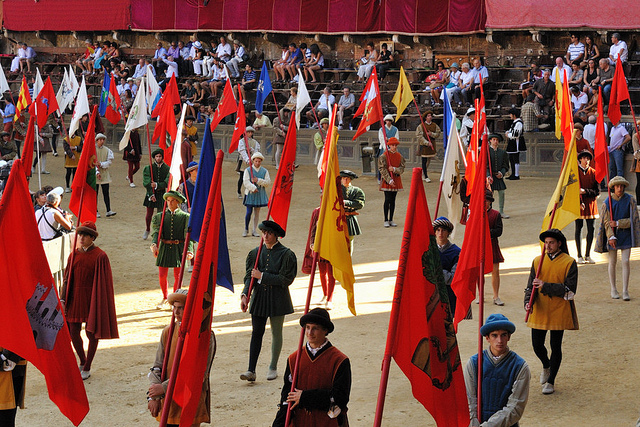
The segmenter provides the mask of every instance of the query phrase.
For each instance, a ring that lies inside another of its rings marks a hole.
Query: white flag
[[[151,66],[149,64],[146,75],[147,81],[146,102],[147,100],[148,113],[151,114],[154,108],[162,95],[161,90],[151,70]]]
[[[296,109],[296,124],[299,129],[300,126],[300,115],[302,111],[311,100],[302,75],[302,72],[299,70],[298,93]]]
[[[119,151],[123,150],[128,144],[131,131],[148,123],[145,95],[146,92],[144,80],[141,80],[141,86],[137,93],[130,111],[128,119],[125,126],[125,132],[119,144]]]
[[[173,152],[171,160],[170,173],[171,177],[171,183],[169,189],[171,191],[176,191],[181,180],[181,168],[182,164],[181,150],[181,146],[183,138],[182,133],[183,130],[187,104],[183,104],[181,117],[178,124],[175,140],[173,142]]]
[[[73,102],[74,96],[72,87],[67,70],[64,68],[64,76],[58,91],[56,95],[56,99],[59,107],[58,112],[61,116],[68,106]]]
[[[90,111],[87,93],[85,80],[83,75],[81,85],[76,98],[76,102],[71,121],[69,128],[69,136],[73,136],[74,132],[79,128],[79,123],[82,116],[86,114],[90,114]]]
[[[73,69],[71,65],[69,65],[69,71],[68,76],[72,91],[72,94],[74,98],[79,90],[79,85]]]
[[[5,92],[10,91],[10,87],[9,86],[3,69],[0,66],[0,94],[4,94]]]
[[[35,99],[44,86],[44,82],[43,81],[40,72],[38,67],[35,80],[33,86],[33,92],[32,99],[35,100]]]
[[[455,226],[450,238],[453,239],[461,217],[462,203],[460,196],[460,185],[461,177],[460,170],[463,165],[461,161],[460,149],[458,132],[456,126],[456,117],[448,101],[448,97],[444,97],[444,110],[445,122],[449,126],[445,131],[448,137],[440,181],[443,183],[442,192],[448,211],[448,218]]]

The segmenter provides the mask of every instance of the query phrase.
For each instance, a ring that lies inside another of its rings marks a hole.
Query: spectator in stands
[[[459,66],[457,62],[453,62],[450,66],[449,73],[449,78],[448,82],[445,87],[446,87],[446,92],[450,103],[453,99],[453,95],[452,91],[458,88],[460,77],[462,73],[459,69]]]
[[[203,76],[203,64],[205,53],[203,48],[201,42],[196,40],[191,47],[193,51],[190,57],[193,64],[194,74],[198,76]]]
[[[214,59],[215,58],[224,63],[228,62],[232,56],[232,49],[231,45],[227,42],[226,37],[220,35],[219,39],[219,43],[216,48],[214,55]]]
[[[485,85],[487,84],[489,77],[488,71],[486,67],[482,65],[480,59],[476,58],[473,62],[474,69],[471,72],[473,76],[473,81],[471,84],[471,89],[468,93],[475,98],[469,100],[470,103],[472,103],[473,99],[480,98],[481,91],[480,84]]]
[[[273,127],[269,118],[265,115],[261,113],[256,110],[253,110],[255,115],[255,119],[253,123],[253,128],[257,130],[259,130],[263,128],[271,128]]]
[[[436,65],[437,72],[428,77],[429,84],[428,91],[427,91],[430,95],[430,101],[432,105],[440,104],[440,94],[444,86],[448,84],[449,78],[449,72],[442,61],[438,61]]]
[[[610,61],[605,58],[601,58],[599,63],[600,67],[600,75],[599,84],[602,88],[603,100],[603,105],[608,106],[609,100],[614,74],[614,68],[610,65]]]
[[[100,70],[102,70],[103,66],[103,62],[106,58],[109,42],[105,42],[100,46],[96,46],[95,52],[92,56],[94,60],[93,61],[93,68],[94,72]]]
[[[562,57],[557,57],[555,61],[556,65],[552,70],[550,75],[550,79],[554,84],[556,81],[556,72],[558,72],[562,82],[564,82],[568,80],[572,73],[572,68],[565,63]],[[566,77],[564,76],[566,71]]]
[[[543,113],[543,121],[547,120],[551,112],[551,108],[554,104],[555,92],[555,84],[551,79],[549,70],[543,70],[543,78],[535,82],[533,88],[533,92],[535,96],[535,103]]]
[[[228,77],[227,74],[227,69],[223,62],[214,58],[214,66],[213,77],[211,80],[200,83],[206,91],[208,88],[213,98],[218,98],[218,92],[224,85]]]
[[[589,60],[594,60],[594,64],[600,57],[600,53],[598,48],[593,41],[591,36],[587,35],[585,38],[585,55],[581,64],[580,63],[581,68],[585,68],[587,65]]]
[[[541,111],[537,104],[534,103],[534,95],[530,94],[523,105],[521,109],[521,116],[524,126],[524,132],[538,131],[539,123],[543,116]]]
[[[27,46],[25,42],[19,43],[18,53],[11,63],[11,72],[16,72],[19,68],[21,73],[24,73],[24,69],[25,63],[27,66],[27,73],[31,73],[31,65],[36,58],[36,52],[31,46]]]
[[[282,45],[282,51],[281,58],[278,60],[273,62],[273,67],[275,74],[275,80],[276,82],[280,81],[285,82],[286,80],[285,70],[291,54],[287,45]]]
[[[12,101],[11,93],[7,92],[4,96],[5,107],[2,111],[3,125],[3,131],[6,132],[11,133],[13,129],[13,124],[14,118],[16,111],[15,106]]]
[[[382,43],[381,48],[380,56],[375,62],[376,71],[380,80],[384,79],[388,70],[391,68],[393,60],[392,52],[389,51],[386,43]]]
[[[130,90],[130,86],[127,84],[126,79],[119,79],[119,81],[120,83],[116,85],[116,88],[118,95],[122,96],[122,95],[126,89]]]
[[[127,80],[128,85],[129,84],[133,97],[135,97],[136,96],[140,81],[140,79],[134,79],[133,77],[129,77]]]
[[[572,86],[571,89],[571,102],[573,106],[574,120],[584,123],[587,121],[587,114],[584,108],[587,106],[589,99],[587,94],[580,90],[579,86]]]
[[[578,87],[579,90],[581,90],[584,76],[584,72],[577,63],[573,62],[571,66],[572,72],[569,78],[569,83],[570,87]]]
[[[228,66],[231,73],[231,77],[236,78],[240,78],[239,65],[244,62],[245,62],[245,58],[248,59],[248,55],[246,55],[245,49],[239,40],[234,40],[234,53],[232,58],[227,62],[227,66]]]
[[[303,61],[303,54],[301,50],[297,48],[295,43],[290,43],[289,46],[290,56],[288,62],[284,65],[290,77],[291,82],[295,82],[294,78],[297,74],[297,67],[299,63]]]
[[[123,60],[119,63],[114,64],[114,67],[112,72],[114,76],[116,76],[119,78],[127,80],[130,77],[131,73],[131,69],[127,63],[127,62]],[[111,62],[115,61],[112,58]]]
[[[178,62],[180,75],[185,76],[192,74],[192,71],[189,66],[189,58],[190,48],[185,46],[183,41],[178,41],[179,56],[174,59]]]
[[[298,91],[297,86],[294,86],[289,89],[290,95],[285,106],[285,108],[289,108],[290,110],[295,111],[297,105],[297,101]]]
[[[240,90],[243,98],[243,102],[247,104],[246,91],[250,90],[254,90],[257,86],[256,73],[255,71],[249,63],[245,64],[245,69],[240,87]]]
[[[620,40],[620,34],[616,32],[612,34],[611,41],[612,39],[612,45],[609,50],[609,63],[615,67],[616,61],[619,56],[621,61],[624,65],[627,61],[628,55],[628,49],[627,45],[624,41]]]
[[[167,57],[162,59],[162,61],[166,66],[165,75],[165,79],[159,83],[159,84],[163,91],[170,80],[172,76],[175,76],[176,80],[179,76],[178,65],[174,60],[173,56],[168,55]]]
[[[315,107],[315,111],[318,121],[324,117],[328,117],[330,112],[332,110],[335,103],[335,96],[331,94],[329,85],[323,89],[323,93],[320,97]],[[317,127],[314,121],[314,114],[312,110],[306,112],[306,114],[308,123],[314,123],[313,127]]]
[[[359,68],[357,74],[359,82],[369,78],[372,70],[379,58],[379,52],[375,48],[373,43],[369,42],[365,51],[365,55],[360,59],[360,63]],[[366,53],[368,50],[368,54]]]
[[[167,50],[163,46],[161,42],[156,43],[156,49],[153,57],[151,61],[154,66],[156,70],[156,75],[161,75],[167,67],[162,60],[167,57]]]
[[[133,76],[135,78],[141,78],[146,74],[145,61],[143,58],[141,58],[135,68],[135,70]]]
[[[201,82],[195,82],[194,84],[194,88],[196,92],[196,97],[194,103],[194,104],[205,105],[207,104],[207,94],[206,92],[200,83]]]
[[[297,66],[302,72],[304,67],[305,66],[311,61],[312,53],[311,48],[306,47],[308,46],[304,42],[299,45],[300,49],[303,54],[303,60]]]
[[[468,93],[471,87],[471,83],[473,82],[473,75],[471,72],[469,63],[462,63],[461,71],[462,70],[459,78],[458,89],[454,88],[452,96],[454,100],[458,103],[458,106],[461,106],[468,98]]]
[[[202,74],[208,79],[212,78],[215,71],[214,61],[218,59],[215,56],[215,50],[205,49],[205,54],[203,60],[203,69]]]
[[[579,66],[585,56],[585,48],[584,44],[580,42],[578,34],[574,33],[570,35],[571,42],[567,50],[565,57],[567,63],[571,65],[575,64]]]
[[[520,89],[522,89],[522,94],[523,100],[526,100],[528,96],[532,93],[532,88],[535,81],[542,78],[542,72],[539,68],[537,63],[534,60],[530,65],[530,69],[527,75],[527,79],[520,85]]]
[[[95,47],[90,39],[86,39],[85,42],[86,48],[82,56],[76,60],[76,64],[80,69],[83,74],[90,74],[89,67],[89,62],[93,62],[93,58],[91,57],[95,51]],[[13,62],[12,64],[11,71],[13,72],[17,70],[17,68],[14,70]]]
[[[598,89],[600,77],[600,69],[597,65],[595,59],[589,59],[587,62],[587,67],[584,71],[583,76],[583,84],[584,82],[583,90],[589,95],[593,94],[598,92]]]
[[[624,149],[626,144],[631,141],[631,137],[622,122],[620,121],[617,125],[613,126],[609,134],[610,140],[608,149],[609,151],[610,160],[609,167],[610,173],[609,177],[612,178],[616,176],[624,177]]]
[[[130,111],[134,101],[134,97],[133,93],[131,89],[125,89],[121,96],[121,101],[123,109],[125,114],[125,118],[128,118],[128,115]]]
[[[308,62],[304,66],[304,74],[305,80],[308,80],[309,76],[311,76],[311,83],[316,83],[316,77],[314,71],[321,70],[324,66],[324,57],[318,45],[314,43],[310,48],[311,56]]]
[[[597,119],[596,115],[591,115],[588,119],[588,124],[584,126],[583,136],[588,142],[591,148],[591,152],[593,153],[595,148],[595,141],[596,125]]]
[[[206,106],[202,104],[200,104],[198,112],[196,117],[197,117],[196,123],[205,123],[207,118],[209,117],[206,112]]]
[[[355,97],[350,91],[349,87],[345,86],[343,89],[343,94],[340,98],[338,102],[338,106],[337,117],[339,124],[337,129],[342,130],[344,125],[344,118],[345,116],[350,118],[353,114],[355,105]]]
[[[192,80],[187,80],[184,85],[181,97],[181,101],[187,104],[187,113],[192,116],[196,117],[196,110],[199,106],[195,106],[195,100],[197,95]]]
[[[120,50],[118,44],[114,42],[110,42],[108,51],[107,55],[107,59],[110,61],[115,60],[116,63],[118,63],[122,60],[120,59],[122,55]]]
[[[146,60],[145,58],[145,74],[144,74],[146,77],[146,70],[150,70],[153,76],[156,77],[156,72],[155,67],[151,64],[151,60],[147,58]]]
[[[180,56],[180,49],[178,48],[177,41],[171,41],[170,46],[167,50],[167,55],[173,57],[175,62]]]

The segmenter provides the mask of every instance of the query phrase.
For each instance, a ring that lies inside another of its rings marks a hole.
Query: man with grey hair
[[[595,141],[596,125],[597,119],[596,115],[591,115],[588,119],[588,124],[584,126],[583,134],[583,138],[587,140],[592,150],[595,150]]]
[[[38,229],[42,240],[45,241],[51,240],[62,235],[63,229],[69,231],[73,228],[72,215],[59,208],[63,191],[62,187],[57,187],[47,193],[45,206],[35,212]]]
[[[616,32],[612,34],[612,45],[609,51],[609,63],[614,66],[616,65],[616,61],[619,56],[622,63],[625,64],[628,58],[628,48],[626,42],[620,40],[620,34]]]
[[[573,71],[571,67],[565,63],[562,57],[556,57],[555,61],[556,65],[551,71],[550,80],[555,83],[556,81],[556,70],[559,75],[562,82],[568,81]],[[564,75],[566,71],[566,76]]]

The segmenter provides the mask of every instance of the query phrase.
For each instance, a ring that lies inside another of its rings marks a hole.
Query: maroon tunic
[[[500,263],[505,262],[499,246],[498,237],[501,236],[503,229],[502,219],[500,213],[496,210],[490,208],[487,212],[487,216],[491,238],[492,249],[493,257],[493,263]]]
[[[114,293],[112,275],[109,259],[105,252],[94,245],[87,251],[76,249],[72,266],[70,254],[68,267],[70,271],[70,278],[67,283],[65,296],[66,320],[72,323],[79,323],[86,322],[86,330],[95,334],[96,338],[101,339],[119,338],[118,333],[114,299]]]
[[[580,219],[594,219],[599,217],[597,205],[597,199],[599,192],[599,186],[595,176],[595,170],[589,166],[585,171],[579,166],[579,174],[580,188],[585,190],[585,193],[580,195],[581,201],[581,206]]]

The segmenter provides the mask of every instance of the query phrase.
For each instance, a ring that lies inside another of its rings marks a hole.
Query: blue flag
[[[195,241],[199,241],[204,217],[216,159],[215,152],[210,127],[210,119],[207,120],[203,137],[200,160],[196,181],[190,215],[189,226],[191,229],[191,239]],[[222,204],[222,210],[219,237],[217,284],[234,292],[227,239],[225,212]]]
[[[449,98],[446,91],[446,87],[443,89],[444,91],[443,125],[442,127],[443,133],[443,146],[446,153],[447,146],[449,139],[449,135],[451,127],[452,121],[455,120],[454,117],[451,105],[450,106]]]
[[[104,116],[106,112],[106,109],[109,103],[109,96],[110,84],[111,78],[109,73],[105,69],[104,74],[104,78],[103,82],[98,111],[100,116]]]
[[[258,84],[256,95],[255,107],[257,112],[261,114],[263,110],[263,105],[264,101],[271,92],[272,91],[272,87],[266,63],[266,61],[263,61],[263,65],[261,70],[260,77]]]

